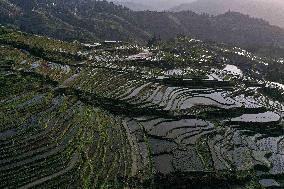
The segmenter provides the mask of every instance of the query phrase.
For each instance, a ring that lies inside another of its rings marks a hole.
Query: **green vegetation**
[[[154,12],[148,11],[142,12],[135,12],[121,6],[116,5],[107,1],[99,1],[87,0],[83,1],[71,0],[37,0],[33,1],[11,0],[1,0],[0,19],[0,24],[22,30],[31,33],[49,36],[60,40],[71,41],[77,40],[90,43],[99,40],[103,41],[108,40],[120,40],[144,43],[145,45],[149,39],[151,45],[160,39],[167,40],[179,36],[195,36],[201,40],[223,42],[242,47],[265,56],[283,54],[284,38],[284,30],[275,26],[269,25],[269,23],[260,19],[255,19],[239,13],[231,12],[216,16],[211,16],[207,14],[197,14],[191,11],[175,12]],[[271,51],[271,43],[275,50]]]
[[[19,32],[14,32],[11,34],[12,30],[8,30],[4,28],[0,28],[0,43],[22,50],[29,52],[33,56],[42,58],[48,61],[52,61],[67,64],[76,61],[81,61],[85,59],[76,54],[81,50],[79,45],[74,44],[70,44],[65,42],[53,40],[47,39],[49,38],[31,36],[25,33]]]
[[[224,189],[228,188],[253,189],[264,187],[272,183],[274,187],[283,185],[282,150],[283,146],[282,97],[283,90],[280,84],[276,87],[268,80],[269,76],[255,77],[256,72],[262,73],[261,69],[267,62],[267,68],[277,65],[276,60],[268,58],[264,59],[238,48],[218,44],[206,43],[186,37],[180,37],[167,42],[161,41],[148,47],[144,47],[129,43],[111,42],[92,47],[78,43],[69,43],[32,35],[1,27],[0,41],[0,188],[169,188]],[[247,69],[246,65],[251,65],[254,69]],[[244,65],[239,64],[245,59]]]

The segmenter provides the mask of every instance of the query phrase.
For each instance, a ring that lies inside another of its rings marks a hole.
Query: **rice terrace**
[[[28,33],[10,27],[0,26],[0,188],[6,189],[19,188],[84,188],[135,189],[142,188],[245,189],[284,188],[284,84],[284,59],[280,57],[262,56],[231,44],[197,39],[183,35],[167,40],[156,40],[147,44],[114,40],[91,43],[65,41]]]

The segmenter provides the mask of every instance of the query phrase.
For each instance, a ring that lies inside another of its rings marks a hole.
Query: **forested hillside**
[[[145,43],[155,35],[159,36],[163,39],[170,39],[179,35],[183,35],[195,37],[203,40],[223,42],[244,47],[253,46],[284,46],[284,29],[269,25],[268,22],[233,12],[229,12],[221,15],[212,17],[204,14],[200,15],[189,11],[173,13],[167,12],[152,12],[148,11],[142,12],[135,12],[121,6],[115,5],[106,1],[80,0],[35,0],[31,1],[13,0],[1,0],[0,13],[0,24],[12,27],[28,32],[49,36],[58,39],[70,41],[77,40],[84,42],[93,42],[99,40],[113,40],[134,41]]]

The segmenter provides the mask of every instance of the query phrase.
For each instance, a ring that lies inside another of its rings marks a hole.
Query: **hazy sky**
[[[129,2],[133,2],[141,4],[143,4],[153,7],[163,9],[168,9],[181,4],[185,3],[189,3],[194,1],[196,0],[116,0],[114,1]]]
[[[185,3],[189,3],[195,1],[199,1],[197,0],[117,0],[115,1],[130,2],[136,2],[142,4],[149,4],[147,5],[156,4],[154,5],[160,4],[162,6],[169,6],[169,7]],[[256,1],[262,1],[274,3],[280,4],[284,6],[284,0],[253,0]],[[215,0],[211,0],[213,1]],[[231,0],[227,0],[229,1]]]

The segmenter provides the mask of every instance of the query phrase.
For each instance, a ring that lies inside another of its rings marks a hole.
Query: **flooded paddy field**
[[[173,62],[162,55],[164,50],[146,49],[152,52],[146,60],[128,60],[132,53],[124,54],[114,47],[116,55],[98,48],[86,51],[84,56],[88,56],[84,62],[54,63],[40,58],[36,61],[24,55],[12,65],[6,64],[0,69],[1,77],[8,84],[2,87],[0,106],[0,188],[64,188],[70,185],[79,188],[92,186],[98,188],[213,188],[220,189],[233,188],[237,189],[256,188],[284,188],[284,142],[283,107],[281,95],[284,91],[281,85],[266,80],[253,77],[253,73],[246,72],[236,63],[228,62],[229,56],[224,56],[229,52],[216,56],[225,49],[215,47],[209,50],[204,50],[205,46],[197,46],[203,42],[187,42],[188,53],[194,48],[201,48],[199,55],[190,56],[186,54],[185,60],[178,59]],[[137,47],[134,51],[146,51]],[[279,96],[272,95],[271,90]],[[16,50],[10,49],[10,53]]]

